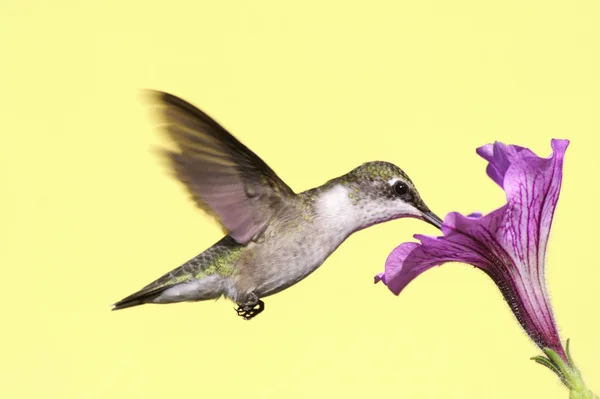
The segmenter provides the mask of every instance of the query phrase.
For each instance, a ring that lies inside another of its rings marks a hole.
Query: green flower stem
[[[541,356],[534,357],[531,359],[545,366],[557,374],[563,383],[570,391],[569,399],[600,399],[600,398],[587,388],[583,380],[581,373],[577,367],[576,367],[570,354],[569,340],[567,340],[566,347],[566,351],[568,362],[565,362],[556,352],[551,349],[546,348],[543,350],[547,357]]]

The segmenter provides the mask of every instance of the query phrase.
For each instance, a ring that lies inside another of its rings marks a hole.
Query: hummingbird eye
[[[393,187],[396,194],[400,196],[405,195],[408,191],[408,186],[406,183],[399,181],[397,181],[394,185]]]

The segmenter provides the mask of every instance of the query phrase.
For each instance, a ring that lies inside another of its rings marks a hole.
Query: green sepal
[[[563,383],[570,391],[570,399],[600,399],[592,392],[587,388],[583,380],[581,373],[574,363],[570,353],[570,340],[567,340],[566,345],[566,353],[567,361],[563,360],[554,350],[545,347],[543,350],[547,357],[541,356],[532,357],[531,360],[543,365],[553,371],[560,378]]]
[[[568,388],[571,389],[570,384],[569,386],[569,381],[567,381],[561,371],[552,361],[547,358],[543,356],[537,356],[535,357],[530,358],[536,362],[545,366],[555,373]]]

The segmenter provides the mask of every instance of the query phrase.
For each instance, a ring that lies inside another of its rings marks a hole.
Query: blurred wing
[[[160,106],[160,114],[165,132],[177,147],[176,151],[165,150],[164,154],[177,178],[185,184],[198,206],[217,217],[228,232],[230,236],[240,243],[245,243],[261,234],[267,226],[270,220],[286,203],[286,199],[295,196],[294,192],[284,183],[266,163],[202,111],[178,97],[166,93],[151,91],[150,95],[152,100]]]

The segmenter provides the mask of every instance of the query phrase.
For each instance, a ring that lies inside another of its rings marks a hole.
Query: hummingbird
[[[216,219],[227,234],[208,249],[129,296],[114,304],[112,311],[145,304],[161,304],[227,298],[235,303],[237,315],[249,321],[264,310],[263,298],[278,293],[301,281],[313,272],[353,233],[379,223],[406,217],[418,218],[440,228],[443,221],[429,209],[406,173],[394,164],[381,161],[368,162],[315,188],[296,193],[258,156],[204,112],[179,97],[161,91],[148,91],[149,99],[157,108],[162,130],[174,145],[172,149],[161,149],[160,153],[175,178],[182,182],[198,207]]]

